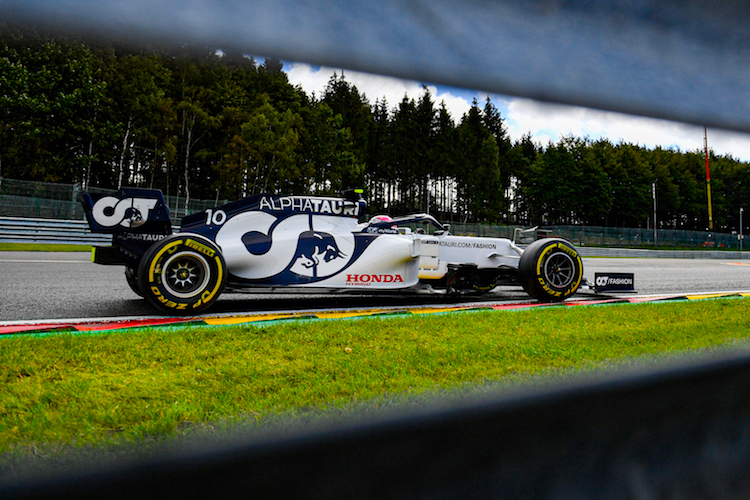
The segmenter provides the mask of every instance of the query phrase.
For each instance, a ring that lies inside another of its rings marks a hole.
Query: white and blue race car
[[[574,245],[560,238],[540,238],[523,249],[509,239],[451,235],[450,228],[426,213],[394,218],[380,215],[360,223],[367,206],[359,191],[350,191],[340,197],[259,195],[183,217],[179,233],[173,234],[169,211],[160,190],[125,188],[112,195],[84,193],[84,207],[92,232],[113,234],[112,245],[93,248],[93,263],[125,266],[125,276],[131,288],[157,309],[170,314],[194,314],[209,308],[224,291],[349,293],[354,292],[379,293],[390,292],[433,293],[485,293],[504,285],[519,286],[539,301],[563,301],[577,291],[583,282],[583,263]]]

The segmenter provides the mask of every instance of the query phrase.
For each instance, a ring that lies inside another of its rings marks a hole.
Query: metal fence
[[[0,217],[17,217],[55,219],[80,220],[85,219],[81,203],[82,189],[76,184],[61,184],[25,181],[0,178]],[[185,197],[165,196],[165,200],[169,208],[173,219],[177,220],[187,214],[204,211],[205,209],[228,203],[228,200],[190,200],[186,206]],[[85,190],[94,193],[116,193],[115,189],[106,189],[93,187]]]
[[[564,237],[580,247],[632,248],[670,250],[739,250],[740,242],[737,234],[712,232],[670,230],[664,229],[616,228],[592,226],[545,226],[541,229],[548,235]],[[70,220],[85,220],[81,202],[81,189],[78,185],[34,182],[0,178],[0,217]],[[186,207],[185,197],[164,196],[175,223],[185,215],[228,203],[229,200],[190,200]],[[520,226],[507,226],[454,223],[451,232],[460,235],[473,235],[487,237],[513,238],[514,232]],[[115,193],[113,189],[89,188],[89,192],[104,193]]]
[[[578,246],[591,246],[613,248],[636,248],[684,250],[739,250],[740,241],[737,234],[712,232],[659,229],[619,228],[613,228],[593,226],[544,226],[550,234],[559,236],[569,240]]]
[[[542,226],[537,231],[547,236],[555,236],[567,239],[579,247],[625,248],[671,250],[740,250],[740,242],[737,234],[679,230],[628,228],[614,228],[594,226]],[[452,224],[451,229],[453,234],[506,238],[513,239],[516,229],[525,229],[520,226],[501,226],[477,224]],[[748,249],[744,245],[743,250]]]

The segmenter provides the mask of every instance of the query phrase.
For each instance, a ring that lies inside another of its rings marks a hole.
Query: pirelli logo
[[[206,255],[212,258],[215,254],[215,251],[207,246],[188,238],[185,242],[186,246]]]

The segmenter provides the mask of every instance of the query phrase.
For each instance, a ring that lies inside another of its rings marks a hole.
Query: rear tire
[[[153,306],[163,312],[182,315],[195,314],[208,308],[215,302],[224,288],[226,280],[226,265],[219,249],[209,240],[201,236],[189,234],[182,235],[178,234],[167,237],[152,245],[141,260],[138,273],[138,283],[143,297]]]
[[[554,238],[546,238],[535,241],[527,247],[521,256],[519,264],[519,279],[524,290],[532,297],[543,302],[556,302],[563,301],[577,291],[582,281],[583,273],[583,266],[580,256],[575,248],[568,242],[562,239]]]
[[[128,284],[133,291],[139,296],[143,297],[143,294],[140,289],[138,282],[138,270],[134,268],[130,267],[126,267],[125,272],[125,277]]]

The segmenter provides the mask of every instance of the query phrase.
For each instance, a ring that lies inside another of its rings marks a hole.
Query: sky
[[[550,142],[557,142],[561,137],[570,136],[595,140],[605,138],[614,143],[623,142],[640,145],[652,149],[658,146],[679,150],[685,152],[704,149],[704,127],[682,123],[572,106],[540,102],[529,99],[489,94],[491,100],[503,117],[510,137],[513,142],[529,132],[536,143],[545,146]],[[390,109],[395,108],[405,95],[416,100],[422,95],[422,83],[348,70],[343,70],[346,81],[356,86],[360,93],[366,96],[371,105],[385,98]],[[341,76],[342,69],[313,66],[303,63],[285,62],[283,70],[287,73],[291,84],[300,86],[307,94],[320,96],[334,72]],[[470,107],[474,98],[483,106],[488,93],[429,84],[425,84],[430,91],[436,104],[444,103],[457,123]],[[707,132],[709,148],[719,155],[727,155],[750,163],[750,134],[741,133],[709,128]]]

